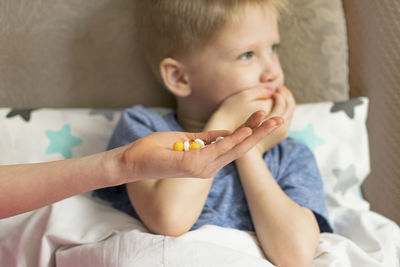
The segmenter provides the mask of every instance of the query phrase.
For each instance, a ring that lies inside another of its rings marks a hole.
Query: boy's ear
[[[176,60],[171,58],[166,58],[161,61],[160,66],[160,73],[162,78],[165,85],[168,89],[170,91],[175,95],[179,97],[187,97],[192,93],[190,85],[188,76],[184,68],[183,64]]]

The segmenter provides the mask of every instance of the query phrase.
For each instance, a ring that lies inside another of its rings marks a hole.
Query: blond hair
[[[250,4],[256,4],[262,7],[272,7],[277,13],[278,17],[281,10],[286,9],[287,4],[287,0],[136,0],[135,7],[135,16],[138,36],[144,50],[147,59],[153,71],[158,74],[159,65],[162,59],[169,57],[177,57],[185,55],[207,43],[227,22],[237,19],[244,7]]]

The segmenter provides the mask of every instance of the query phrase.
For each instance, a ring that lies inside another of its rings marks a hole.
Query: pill
[[[221,136],[216,138],[216,142],[220,141],[224,139],[225,138]]]
[[[199,139],[196,139],[193,141],[200,145],[201,148],[204,148],[205,146],[205,142],[203,140]]]
[[[196,142],[192,142],[190,145],[189,149],[191,150],[196,149],[200,149],[201,147],[201,145],[200,144]]]
[[[190,142],[189,141],[185,141],[184,144],[184,150],[185,152],[189,151],[190,147]]]
[[[173,146],[173,150],[176,151],[184,151],[184,146],[183,142],[178,141],[174,143]]]

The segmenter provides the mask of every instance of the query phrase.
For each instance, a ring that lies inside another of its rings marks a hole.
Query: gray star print
[[[12,118],[16,116],[20,116],[24,121],[29,122],[31,117],[31,113],[37,109],[12,109],[6,116],[6,118]]]
[[[354,118],[354,110],[356,106],[363,104],[363,102],[360,98],[356,98],[351,100],[342,102],[335,102],[332,107],[330,111],[332,113],[338,112],[341,111],[345,112],[348,117],[352,119]]]
[[[107,120],[111,121],[113,120],[115,111],[113,110],[98,109],[94,109],[89,112],[89,115],[100,115],[104,116]]]

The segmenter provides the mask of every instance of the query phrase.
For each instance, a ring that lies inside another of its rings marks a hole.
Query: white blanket
[[[36,211],[0,221],[0,267],[56,266],[97,266],[136,266],[143,267],[162,266],[166,267],[227,266],[255,267],[260,266],[272,266],[265,258],[253,233],[212,226],[205,226],[177,238],[152,235],[137,220],[94,200],[86,194],[73,197]],[[361,196],[360,186],[369,172],[368,136],[365,123],[367,118],[368,99],[361,98],[342,103],[327,102],[298,105],[289,135],[307,144],[314,152],[323,178],[329,216],[336,234],[322,234],[313,266],[400,267],[400,229],[395,223],[369,210],[369,204]],[[18,116],[10,108],[0,109],[0,164],[39,162],[62,159],[68,156],[78,157],[103,151],[120,116],[119,110],[58,109],[36,109],[28,119]],[[80,145],[70,144],[50,153],[49,148],[54,140],[48,139],[48,133],[65,134],[65,128],[70,136],[82,141]]]
[[[253,233],[207,225],[176,238],[150,234],[140,222],[122,213],[92,199],[87,193],[67,199],[36,211],[0,221],[0,266],[13,267],[44,266],[82,266],[86,267],[115,266],[162,266],[166,267],[229,266],[273,266],[265,258]],[[400,228],[393,222],[371,211],[358,211],[342,208],[330,211],[336,234],[322,234],[313,266],[395,267],[400,265]]]

